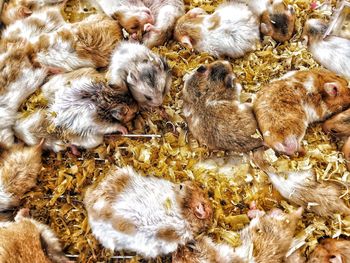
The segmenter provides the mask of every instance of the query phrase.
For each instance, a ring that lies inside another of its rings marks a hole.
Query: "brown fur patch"
[[[191,38],[192,46],[196,45],[197,42],[201,40],[201,30],[199,26],[203,22],[204,18],[203,16],[193,17],[190,16],[192,15],[187,14],[183,16],[176,22],[174,33],[174,38],[180,43],[183,36],[187,36]]]
[[[33,223],[28,220],[22,220],[22,221],[14,223],[7,227],[0,228],[0,262],[9,263],[26,263],[30,262],[43,263],[52,263],[46,256],[42,248],[40,239],[40,235],[36,227]]]
[[[5,153],[2,157],[2,165],[0,169],[0,176],[3,182],[3,186],[8,192],[12,194],[16,197],[20,198],[29,190],[36,185],[36,180],[42,166],[41,159],[41,147],[36,146],[32,147],[16,146],[9,151]]]
[[[172,228],[162,228],[157,231],[156,236],[157,238],[170,242],[175,242],[180,239],[180,237],[176,230]]]
[[[136,228],[135,224],[131,221],[126,219],[121,216],[113,216],[111,219],[112,225],[114,229],[125,234],[131,235],[135,233],[136,232]]]
[[[109,18],[101,15],[94,20],[78,23],[76,27],[77,32],[74,35],[75,40],[76,44],[76,51],[79,57],[93,61],[97,68],[104,67],[108,66],[112,52],[113,52],[117,43],[123,39],[122,32],[120,27],[116,21]]]

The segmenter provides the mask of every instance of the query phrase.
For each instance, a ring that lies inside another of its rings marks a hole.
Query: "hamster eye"
[[[153,99],[149,96],[145,95],[146,100],[151,101]]]
[[[183,188],[183,185],[181,183],[179,186],[180,190],[184,189]]]
[[[201,65],[197,70],[198,73],[204,73],[207,69],[207,67],[203,65]]]

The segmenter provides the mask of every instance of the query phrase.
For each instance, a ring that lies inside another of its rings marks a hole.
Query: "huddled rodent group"
[[[150,49],[173,39],[192,52],[205,52],[218,60],[204,63],[184,76],[182,94],[182,110],[192,136],[211,151],[222,150],[246,154],[253,151],[252,162],[259,169],[266,173],[274,188],[296,208],[287,212],[277,209],[266,212],[257,209],[253,202],[248,213],[251,222],[239,232],[241,244],[234,248],[226,242],[218,242],[211,237],[209,229],[214,224],[212,198],[204,187],[194,180],[173,182],[137,171],[129,166],[111,168],[106,176],[86,189],[83,199],[92,233],[104,247],[115,251],[124,250],[134,252],[147,259],[170,255],[174,263],[257,262],[291,262],[298,254],[288,257],[298,223],[305,210],[327,219],[337,213],[350,216],[350,207],[339,197],[349,186],[349,182],[320,181],[313,170],[279,172],[263,158],[266,147],[290,157],[306,154],[302,144],[308,125],[322,121],[324,131],[346,139],[343,150],[346,159],[350,161],[349,117],[350,91],[346,77],[350,76],[348,59],[350,48],[349,40],[335,36],[323,37],[328,23],[312,18],[305,23],[303,36],[313,57],[327,69],[308,69],[290,72],[263,85],[251,101],[241,101],[242,86],[238,81],[231,63],[225,59],[239,58],[255,50],[265,36],[281,44],[294,37],[296,17],[293,7],[280,0],[228,0],[221,4],[210,14],[200,7],[186,10],[184,0],[94,0],[100,11],[75,24],[64,21],[61,10],[67,2],[60,0],[9,0],[4,4],[0,19],[5,27],[0,38],[0,151],[0,213],[9,217],[0,224],[0,262],[70,262],[64,254],[56,236],[49,227],[29,217],[29,211],[22,208],[11,222],[11,210],[20,208],[22,196],[36,185],[38,176],[42,171],[42,150],[63,151],[70,148],[74,154],[79,154],[77,148],[92,149],[102,144],[106,134],[129,134],[126,126],[135,119],[139,111],[147,111],[160,106],[171,89],[172,79],[171,68],[166,59]],[[350,262],[350,240],[329,238],[321,241],[307,259],[300,255],[300,262]],[[26,115],[19,112],[20,107],[34,92],[40,92],[47,104]]]

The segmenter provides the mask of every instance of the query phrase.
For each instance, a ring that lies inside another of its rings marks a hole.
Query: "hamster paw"
[[[76,145],[71,144],[69,147],[70,148],[73,155],[76,156],[81,156],[81,153]]]
[[[148,23],[144,25],[144,31],[147,32],[151,32],[151,31],[156,33],[160,33],[160,30],[156,28],[153,24]]]

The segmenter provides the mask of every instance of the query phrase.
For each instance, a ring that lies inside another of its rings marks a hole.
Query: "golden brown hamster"
[[[85,194],[84,203],[88,212],[89,224],[95,237],[101,242],[104,247],[114,250],[127,250],[135,252],[146,258],[152,258],[174,252],[180,245],[184,245],[196,235],[207,229],[211,221],[212,215],[212,209],[207,195],[196,183],[188,181],[177,185],[163,179],[150,176],[146,177],[139,174],[131,167],[112,169],[106,177],[98,185],[90,187]]]
[[[37,176],[38,176],[42,168],[41,157],[42,141],[40,144],[32,147],[26,147],[19,145],[14,146],[4,151],[0,158],[0,211],[12,208],[19,205],[20,200],[24,194],[36,185]]]
[[[334,239],[328,238],[323,240],[322,240],[312,253],[309,258],[308,263],[350,263],[350,241],[343,239]]]
[[[218,61],[207,65],[201,66],[185,77],[185,81],[183,91],[183,111],[192,134],[201,144],[205,144],[211,149],[230,150],[238,152],[247,152],[262,145],[262,140],[252,137],[256,133],[257,127],[257,123],[250,105],[239,101],[239,97],[241,86],[237,83],[231,67],[230,63],[226,61]]]
[[[31,262],[40,263],[73,263],[65,257],[59,241],[55,234],[48,226],[41,223],[40,222],[29,217],[29,209],[21,209],[17,214],[15,218],[15,222],[10,222],[0,223],[0,262],[13,263],[27,263]]]
[[[289,155],[293,155],[299,152],[303,152],[301,145],[302,140],[309,124],[316,122],[324,121],[329,116],[340,111],[350,104],[350,92],[347,81],[331,72],[319,69],[314,69],[310,70],[289,72],[281,78],[273,81],[261,88],[253,105],[255,115],[266,145],[281,153]]]
[[[286,256],[290,248],[298,222],[302,215],[304,209],[300,208],[293,212],[287,214],[278,209],[274,209],[267,213],[257,210],[252,206],[252,210],[248,211],[248,216],[252,218],[250,224],[240,232],[240,238],[242,242],[241,246],[235,248],[235,252],[239,257],[244,259],[248,262],[265,263],[267,262],[272,263],[281,263]]]

